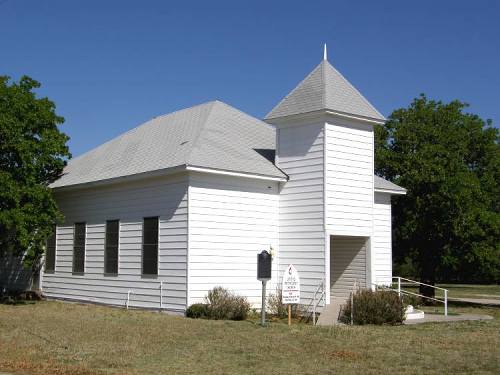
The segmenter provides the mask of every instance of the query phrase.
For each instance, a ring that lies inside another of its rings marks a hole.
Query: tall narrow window
[[[143,238],[142,261],[142,275],[157,275],[158,273],[158,217],[151,217],[149,218],[144,218],[143,229]]]
[[[45,264],[45,272],[54,272],[55,270],[55,263],[56,241],[56,227],[54,227],[54,229],[52,233],[49,237],[46,242]]]
[[[119,220],[111,220],[106,222],[106,232],[105,255],[105,268],[104,272],[107,274],[118,274],[118,258],[119,236]]]
[[[75,223],[74,228],[74,235],[73,258],[73,273],[83,273],[85,265],[85,253],[86,231],[86,223]]]

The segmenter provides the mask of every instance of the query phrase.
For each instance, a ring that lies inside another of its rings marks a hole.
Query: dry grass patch
[[[290,373],[311,374],[353,374],[404,373],[408,374],[479,373],[498,373],[500,353],[500,310],[468,308],[468,312],[495,315],[496,319],[492,321],[465,322],[388,327],[339,327],[323,328],[306,325],[295,325],[290,328],[285,324],[272,322],[268,328],[262,328],[254,322],[211,321],[186,319],[153,312],[135,311],[95,306],[53,302],[40,303],[14,306],[0,305],[0,370],[33,374],[274,374]]]

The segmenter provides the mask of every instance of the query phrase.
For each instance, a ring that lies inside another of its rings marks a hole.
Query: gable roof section
[[[268,114],[265,118],[266,120],[322,110],[326,110],[359,116],[380,121],[385,121],[384,116],[377,111],[358,90],[351,85],[327,60],[324,60],[279,103]]]
[[[374,176],[374,189],[377,191],[392,192],[396,194],[406,194],[406,189],[403,188],[379,176],[375,175]]]
[[[234,172],[258,175],[268,177],[286,178],[285,174],[278,169],[269,155],[273,155],[275,147],[275,137],[274,130],[271,126],[220,101],[213,101],[155,118],[70,161],[65,169],[62,177],[51,185],[52,188],[89,183],[183,166],[210,168]]]

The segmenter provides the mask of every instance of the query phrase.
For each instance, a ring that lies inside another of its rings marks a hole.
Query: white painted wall
[[[277,125],[277,164],[290,178],[281,189],[279,203],[279,212],[280,277],[288,264],[293,264],[298,270],[301,281],[301,304],[308,304],[319,283],[325,278],[326,259],[324,217],[324,124],[294,124],[289,126]]]
[[[277,235],[278,231],[278,183],[238,177],[198,173],[190,173],[189,182],[189,282],[189,296],[188,305],[202,302],[208,291],[215,286],[223,286],[240,295],[245,295],[253,306],[260,307],[261,297],[261,284],[257,279],[257,254],[263,250],[269,250],[269,245],[273,246],[275,253],[273,264],[273,280],[268,283],[268,292],[274,292],[278,273],[277,263],[278,253]]]
[[[389,285],[392,280],[392,266],[391,221],[391,194],[375,192],[375,198],[373,216],[373,232],[372,243],[373,265],[373,276],[374,282],[378,284]]]
[[[175,311],[184,311],[186,302],[187,222],[187,176],[170,176],[172,177],[153,178],[137,182],[123,183],[91,189],[56,193],[56,199],[65,217],[65,223],[57,227],[56,262],[55,273],[45,273],[43,277],[43,291],[49,297],[80,300],[125,306],[128,289],[133,291],[130,306],[153,308],[160,308],[160,281],[164,280],[163,299],[163,308]],[[159,216],[159,273],[157,277],[141,277],[142,229],[143,217]],[[114,219],[120,219],[119,260],[119,271],[117,276],[104,276],[105,222]],[[73,223],[83,221],[87,223],[85,274],[81,275],[72,275],[73,243]]]
[[[326,187],[325,185],[326,205],[325,223],[327,231],[333,235],[356,236],[371,236],[372,232],[373,185],[374,163],[373,165],[374,138],[372,125],[356,123],[342,119],[331,120],[326,124],[325,143]]]

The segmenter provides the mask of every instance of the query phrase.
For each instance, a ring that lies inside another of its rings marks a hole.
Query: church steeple
[[[327,60],[327,49],[325,43],[324,48],[324,57],[320,64],[281,101],[278,105],[271,110],[265,118],[267,122],[272,122],[273,119],[312,112],[323,111],[328,111],[334,113],[344,114],[381,122],[385,121],[385,117],[373,107],[363,95],[344,78],[342,74],[335,69]]]

